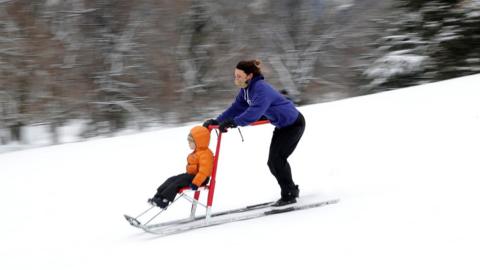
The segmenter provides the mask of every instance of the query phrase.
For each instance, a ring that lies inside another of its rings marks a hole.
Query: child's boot
[[[153,197],[148,199],[147,202],[152,205],[155,206],[157,206],[155,202],[155,201],[160,200],[160,196],[157,194],[156,193]]]
[[[154,197],[153,199],[153,203],[157,206],[163,209],[165,209],[170,203],[169,199],[163,198],[159,196],[160,197]]]

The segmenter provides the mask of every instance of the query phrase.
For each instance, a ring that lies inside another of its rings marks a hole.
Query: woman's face
[[[251,74],[247,75],[244,71],[239,69],[235,69],[234,74],[234,81],[235,85],[240,86],[238,87],[244,88],[248,86],[248,82],[253,76],[253,74]]]

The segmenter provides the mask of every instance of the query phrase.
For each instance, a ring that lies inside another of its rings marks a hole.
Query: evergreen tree
[[[380,91],[403,87],[478,73],[480,66],[479,56],[480,28],[479,3],[472,1],[440,1],[403,0],[398,2],[397,11],[390,20],[385,21],[388,35],[384,37],[377,43],[378,59],[369,67],[365,73],[370,80],[368,87],[375,91]]]

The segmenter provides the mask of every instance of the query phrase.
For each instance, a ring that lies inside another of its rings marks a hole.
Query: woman
[[[256,60],[240,61],[237,65],[234,72],[235,80],[235,84],[241,88],[232,105],[216,118],[205,121],[203,125],[207,127],[210,125],[219,125],[222,132],[229,128],[240,126],[246,126],[258,120],[264,116],[275,126],[269,152],[268,165],[271,172],[277,180],[281,190],[281,197],[273,206],[281,206],[296,203],[296,199],[299,195],[298,185],[295,185],[293,180],[290,166],[287,159],[295,149],[304,132],[305,126],[305,120],[302,114],[297,110],[292,102],[287,99],[269,84],[265,81],[260,68],[260,61]]]

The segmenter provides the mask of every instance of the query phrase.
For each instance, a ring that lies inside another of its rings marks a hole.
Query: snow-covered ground
[[[155,237],[130,227],[122,216],[126,213],[137,214],[146,206],[145,202],[165,178],[183,171],[188,148],[186,137],[191,126],[106,139],[0,154],[0,269],[130,269],[174,269],[190,267],[203,269],[479,269],[480,217],[480,89],[480,74],[457,79],[367,96],[300,108],[307,120],[307,130],[291,160],[295,179],[300,186],[303,200],[341,199],[340,203],[325,207],[223,225],[166,237]],[[214,211],[276,199],[279,191],[274,179],[269,173],[266,162],[272,127],[265,125],[241,129],[246,141],[242,143],[235,129],[223,137]],[[171,212],[188,214],[188,206],[181,204]]]

